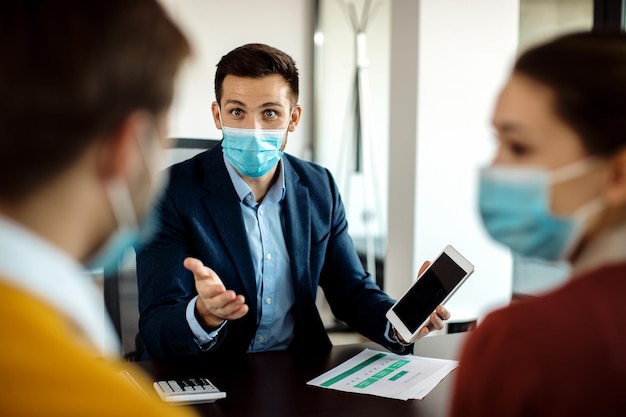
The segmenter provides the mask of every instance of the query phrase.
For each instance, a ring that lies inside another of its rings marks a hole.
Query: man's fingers
[[[188,270],[192,272],[196,281],[205,280],[212,281],[213,284],[222,284],[222,282],[214,271],[208,267],[206,267],[199,259],[188,257],[184,260],[183,264]]]
[[[430,261],[425,261],[420,268],[418,273],[418,277],[421,276],[426,269],[431,263]]]
[[[439,330],[443,329],[444,325],[443,321],[437,313],[432,313],[430,317],[430,321],[429,330]]]
[[[211,297],[211,303],[213,311],[217,311],[221,309],[225,309],[229,306],[233,306],[232,309],[234,309],[234,306],[238,306],[245,303],[245,298],[241,295],[237,295],[233,290],[227,290],[222,292],[216,293]]]
[[[451,315],[449,311],[442,305],[440,305],[436,308],[436,312],[440,319],[441,318],[443,320],[449,320]]]
[[[235,320],[240,318],[247,314],[249,307],[245,304],[242,296],[238,296],[236,300],[223,306],[215,311],[215,315],[222,318],[226,320]]]
[[[234,320],[242,317],[247,313],[249,308],[245,303],[245,298],[241,295],[237,295],[232,291],[227,291],[214,297],[209,300],[202,300],[198,299],[198,302],[203,304],[203,310],[214,317],[223,320]]]
[[[184,258],[183,264],[187,269],[193,273],[195,279],[209,278],[211,270],[207,267],[198,259],[190,257]]]

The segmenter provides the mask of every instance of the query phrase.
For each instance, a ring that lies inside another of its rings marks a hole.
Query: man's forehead
[[[277,74],[273,74],[261,78],[241,77],[230,75],[225,77],[222,87],[222,104],[233,104],[243,106],[265,107],[272,106],[289,106],[292,93],[290,87],[283,77]]]

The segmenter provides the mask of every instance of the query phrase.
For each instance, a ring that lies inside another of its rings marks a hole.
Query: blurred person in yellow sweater
[[[138,376],[139,383],[147,387],[143,391],[119,374],[124,367],[111,325],[103,318],[102,296],[86,276],[84,266],[103,266],[116,261],[123,249],[146,238],[152,222],[149,209],[161,188],[156,178],[163,149],[167,113],[173,97],[176,74],[191,50],[188,41],[155,0],[60,1],[44,0],[8,0],[0,3],[0,218],[0,373],[5,381],[0,394],[0,415],[7,416],[185,416],[193,414],[187,409],[168,406],[153,393],[146,377]]]

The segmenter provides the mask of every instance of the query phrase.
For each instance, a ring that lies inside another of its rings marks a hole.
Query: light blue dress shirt
[[[248,349],[249,352],[286,349],[293,339],[295,299],[291,274],[290,262],[281,222],[281,203],[286,193],[283,164],[279,161],[278,170],[278,177],[261,203],[257,202],[251,190],[224,157],[225,164],[231,180],[239,198],[244,222],[255,272],[257,307],[257,331]],[[186,318],[198,344],[205,350],[210,350],[214,343],[215,338],[225,324],[209,334],[201,327],[194,314],[196,296],[187,305]]]

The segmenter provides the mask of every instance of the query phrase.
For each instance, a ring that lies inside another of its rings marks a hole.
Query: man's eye
[[[276,112],[273,110],[265,110],[265,116],[268,118],[272,118],[276,117]]]
[[[236,117],[241,116],[243,113],[241,109],[235,109],[231,111],[231,114]]]

